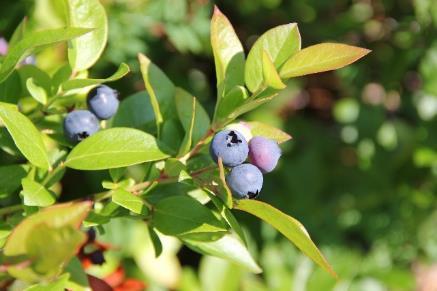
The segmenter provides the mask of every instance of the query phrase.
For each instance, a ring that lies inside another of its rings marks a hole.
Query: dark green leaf
[[[21,185],[21,179],[27,175],[28,167],[24,165],[11,165],[7,166],[0,166],[0,199],[8,196],[15,192]]]
[[[212,212],[206,207],[196,200],[188,196],[182,195],[178,195],[160,200],[155,206],[153,217],[153,224],[161,233],[168,235],[180,236],[194,234],[211,233],[224,232],[226,229],[222,222],[216,218]]]
[[[160,256],[162,252],[163,248],[161,241],[158,235],[155,230],[151,227],[148,227],[149,235],[152,243],[154,247],[155,252],[155,256],[156,258]]]
[[[115,168],[127,166],[152,161],[163,159],[168,156],[159,149],[154,137],[144,132],[130,128],[113,128],[101,131],[89,137],[80,143],[71,151],[66,160],[65,165],[71,168],[83,170],[93,170]]]

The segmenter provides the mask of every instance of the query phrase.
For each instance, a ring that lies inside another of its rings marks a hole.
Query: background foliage
[[[436,210],[437,140],[433,134],[437,126],[437,3],[431,0],[326,1],[244,0],[240,1],[215,1],[231,20],[246,49],[250,48],[260,33],[274,26],[296,21],[303,36],[303,47],[329,40],[370,48],[373,52],[364,60],[341,70],[293,79],[276,100],[243,117],[248,120],[258,120],[281,128],[293,136],[293,140],[285,144],[284,153],[277,171],[265,177],[265,185],[260,199],[268,202],[302,221],[338,273],[341,280],[336,281],[316,267],[270,227],[244,214],[237,216],[243,222],[252,250],[265,272],[261,275],[254,275],[239,267],[216,258],[199,256],[173,239],[163,241],[165,253],[155,260],[145,226],[134,221],[114,220],[105,227],[105,234],[97,238],[120,249],[107,251],[107,263],[101,267],[93,266],[89,272],[101,276],[109,275],[121,261],[129,276],[142,279],[154,290],[173,288],[183,290],[332,290],[410,290],[430,276],[430,267],[437,259],[437,214]],[[186,1],[180,0],[108,0],[103,2],[109,16],[109,41],[103,56],[90,72],[90,76],[110,76],[122,61],[127,63],[134,72],[113,83],[122,98],[144,89],[137,59],[137,52],[145,53],[179,86],[192,92],[212,116],[215,102],[215,71],[209,40],[209,23],[213,2],[198,0]],[[0,14],[0,33],[8,39],[24,15],[29,15],[29,26],[36,28],[54,27],[60,20],[51,0],[3,2]],[[63,182],[62,201],[101,191],[101,179],[109,179],[107,171],[81,172],[69,169]],[[37,65],[49,71],[55,71],[64,58],[63,51],[56,47],[40,50],[36,55]],[[12,163],[11,155],[1,154],[1,165]],[[138,168],[131,175],[143,175]],[[59,56],[59,63],[53,62],[53,56]]]

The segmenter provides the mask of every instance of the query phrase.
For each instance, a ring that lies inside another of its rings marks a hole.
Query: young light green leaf
[[[263,49],[262,56],[262,63],[263,67],[262,68],[264,80],[266,86],[271,87],[275,89],[284,89],[286,86],[282,81],[270,57],[267,52]]]
[[[38,102],[44,105],[47,104],[47,93],[43,87],[36,84],[33,78],[29,78],[26,82],[26,86],[29,92],[34,99]]]
[[[25,115],[14,109],[4,103],[0,103],[0,119],[12,137],[16,145],[21,152],[31,163],[40,168],[47,169],[50,167],[48,156],[43,142],[41,134],[33,124]]]
[[[29,239],[30,232],[38,225],[43,223],[51,227],[58,228],[69,225],[77,229],[80,225],[87,215],[91,207],[91,202],[81,202],[77,203],[69,203],[59,204],[44,209],[37,213],[26,218],[18,225],[14,229],[14,230],[8,238],[3,251],[6,256],[16,256],[26,254],[26,243]]]
[[[173,84],[161,70],[155,65],[143,54],[138,54],[138,58],[140,63],[140,68],[147,92],[148,92],[155,116],[155,119],[159,137],[161,131],[161,127],[164,120],[172,118],[174,114],[174,100],[175,88]]]
[[[28,167],[24,165],[9,165],[5,166],[0,166],[0,199],[7,197],[15,192],[21,185],[21,179],[27,175]]]
[[[20,23],[16,28],[13,33],[9,41],[9,47],[13,47],[19,41],[24,37],[25,32],[28,20],[27,16],[26,18],[25,16],[22,21]]]
[[[21,193],[23,200],[24,205],[28,206],[32,206],[45,207],[51,205],[55,203],[56,199],[55,195],[48,190],[42,185],[36,182],[27,176],[26,178],[22,179],[22,185],[23,189]]]
[[[244,199],[237,202],[235,208],[249,213],[263,220],[274,227],[299,248],[303,253],[309,257],[316,263],[333,276],[337,278],[337,275],[313,242],[303,225],[298,221],[292,217],[287,215],[279,210],[270,205],[260,201]]]
[[[348,65],[368,54],[370,50],[358,47],[351,46],[343,44],[331,43],[323,43],[308,47],[290,57],[281,68],[280,72],[280,76],[284,78],[289,78],[338,69]]]
[[[222,222],[215,217],[212,211],[193,198],[186,195],[177,195],[160,200],[155,206],[153,218],[153,226],[157,228],[162,233],[166,235],[181,236],[193,234],[225,232],[226,229]]]
[[[252,134],[252,136],[261,136],[272,139],[278,142],[279,144],[287,141],[291,139],[292,137],[288,134],[279,129],[264,123],[256,121],[251,121],[249,122],[245,122],[243,123],[248,125]]]
[[[102,53],[107,41],[108,33],[108,22],[105,10],[99,0],[67,0],[68,8],[68,20],[69,26],[76,26],[94,28],[92,32],[72,40],[68,50],[68,57],[71,67],[76,71],[81,71],[90,68],[98,59]]]
[[[40,223],[42,224],[35,225],[29,233],[28,238],[25,242],[26,248],[26,252],[32,262],[32,267],[38,274],[53,275],[59,273],[60,269],[77,253],[81,245],[85,242],[86,238],[85,234],[82,232],[69,225],[58,227],[54,227],[50,226],[45,223]]]
[[[53,281],[47,282],[43,282],[29,286],[23,291],[54,291],[65,290],[65,288],[68,284],[68,280],[70,276],[69,274],[62,274],[57,278]],[[85,290],[81,290],[73,289],[76,291],[87,291]]]
[[[217,81],[218,95],[218,101],[228,93],[226,92],[239,85],[244,86],[244,50],[231,24],[225,15],[215,6],[213,16],[211,22],[211,44],[213,52],[215,64]]]
[[[116,72],[112,75],[106,78],[100,79],[74,79],[65,81],[62,85],[62,90],[66,91],[83,88],[84,87],[98,85],[109,82],[112,82],[120,79],[130,72],[130,69],[128,65],[122,62]]]
[[[3,82],[10,74],[18,63],[35,48],[43,46],[57,43],[69,40],[80,36],[88,33],[94,29],[86,28],[68,27],[70,28],[64,28],[45,30],[32,33],[27,35],[22,39],[14,46],[10,48],[10,50],[4,60],[0,69],[0,82]]]
[[[276,69],[277,69],[288,59],[301,49],[301,40],[299,31],[296,23],[291,23],[289,24],[281,25],[273,28],[264,33],[255,43],[248,54],[245,70],[245,82],[248,88],[252,93],[260,89],[264,82],[265,73],[263,69],[263,51],[265,50],[270,57]]]
[[[178,115],[182,125],[185,131],[185,138],[182,146],[180,154],[182,155],[185,153],[205,135],[209,128],[210,124],[210,120],[208,115],[196,98],[181,88],[176,88],[175,101]]]
[[[157,144],[156,139],[151,135],[136,129],[128,128],[112,128],[106,130],[100,131],[81,142],[70,152],[65,163],[66,167],[83,170],[96,170],[123,167],[141,163],[163,159],[168,156],[161,151]]]
[[[112,195],[112,201],[120,206],[138,214],[145,214],[145,216],[148,212],[148,209],[145,204],[143,200],[139,197],[123,189],[116,189]]]
[[[228,234],[215,241],[210,242],[206,242],[189,240],[183,240],[186,245],[194,250],[206,255],[210,255],[222,258],[233,262],[248,269],[249,270],[254,273],[261,273],[263,269],[261,269],[253,258],[248,250],[241,241],[232,235]]]

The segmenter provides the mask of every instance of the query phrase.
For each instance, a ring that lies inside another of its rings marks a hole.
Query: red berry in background
[[[281,155],[281,150],[279,147],[277,142],[273,140],[260,136],[256,136],[251,139],[249,143],[249,158],[251,163],[259,168],[263,173],[267,173],[272,171],[276,166]]]

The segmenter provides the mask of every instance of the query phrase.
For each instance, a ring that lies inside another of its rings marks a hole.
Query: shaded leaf
[[[265,73],[263,69],[263,51],[266,51],[277,70],[287,59],[300,50],[301,46],[301,40],[299,31],[296,23],[289,23],[291,24],[280,25],[269,30],[259,37],[259,39],[255,42],[250,51],[247,58],[245,70],[245,82],[248,88],[252,93],[260,89],[264,82]]]
[[[77,26],[91,28],[95,29],[92,32],[72,40],[68,50],[68,56],[69,62],[73,70],[80,71],[90,68],[99,58],[102,53],[107,41],[108,33],[108,23],[105,9],[99,0],[67,0],[68,8],[68,20],[69,26]]]
[[[20,61],[31,52],[32,49],[43,46],[57,43],[69,40],[85,34],[93,30],[92,28],[84,28],[71,27],[67,28],[63,28],[47,30],[40,31],[29,34],[27,34],[24,38],[17,42],[15,46],[11,47],[7,55],[4,60],[0,69],[0,82],[3,82],[9,75]]]
[[[0,166],[0,198],[6,197],[14,193],[21,185],[21,179],[27,175],[28,167],[24,165],[10,165],[6,166]]]
[[[151,227],[148,227],[149,235],[155,251],[155,256],[156,258],[160,256],[163,250],[162,242],[161,241],[158,235],[155,230]]]
[[[228,186],[226,182],[224,169],[223,162],[221,157],[218,158],[219,175],[222,186],[224,188],[225,192],[224,202],[227,207],[232,209],[233,207],[232,193]]]
[[[326,271],[336,278],[337,276],[333,269],[318,249],[311,239],[303,225],[298,221],[292,217],[287,215],[270,205],[260,201],[244,199],[237,202],[235,208],[249,213],[263,220],[274,227],[299,248],[303,253],[309,257]]]
[[[155,139],[152,135],[146,133],[132,128],[112,128],[106,130],[100,131],[84,140],[75,146],[68,156],[65,165],[71,168],[83,170],[96,170],[123,167],[150,161],[154,161],[166,158],[168,156],[160,150]]]
[[[189,240],[183,240],[186,245],[191,248],[201,253],[206,255],[210,255],[222,258],[228,260],[246,268],[252,272],[256,273],[260,273],[263,271],[261,269],[255,261],[248,250],[241,241],[232,235],[228,234],[215,241],[209,242],[205,242]]]
[[[284,78],[289,78],[338,69],[350,64],[368,54],[370,50],[343,44],[331,43],[322,43],[305,48],[288,59],[281,68],[280,72],[280,76]]]
[[[217,109],[214,117],[214,121],[226,123],[232,121],[233,119],[229,117],[233,112],[235,110],[244,103],[247,98],[249,97],[248,92],[245,87],[241,86],[236,86],[231,90],[222,98],[218,102]]]
[[[43,142],[41,134],[38,130],[28,118],[17,110],[14,109],[10,106],[4,103],[0,103],[0,118],[6,128],[12,137],[16,145],[20,151],[31,163],[40,168],[47,169],[50,167],[48,156]]]

